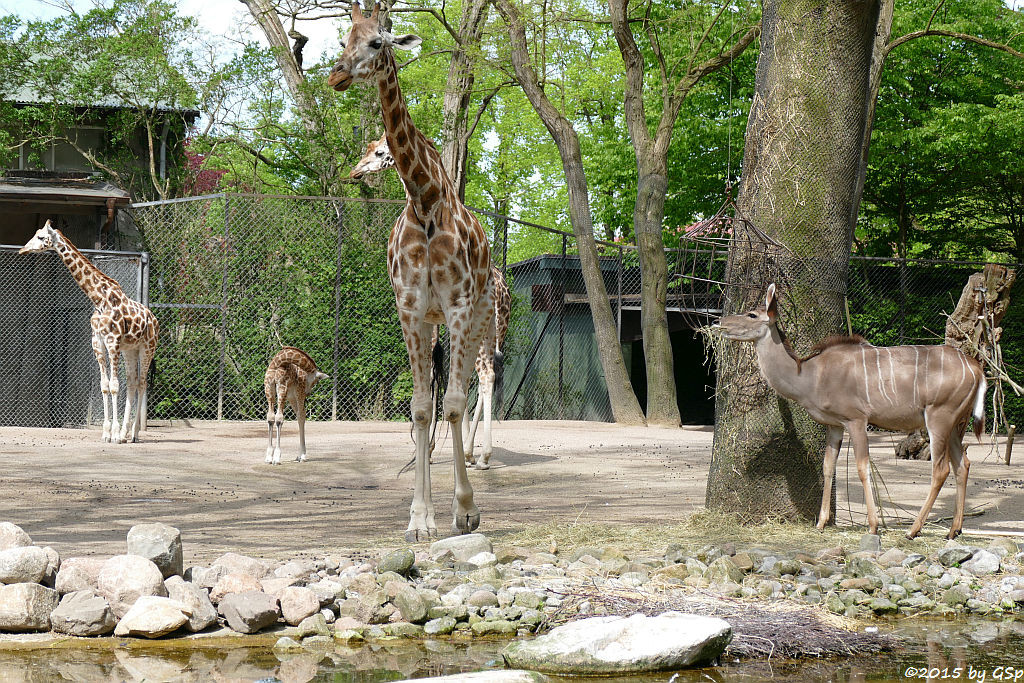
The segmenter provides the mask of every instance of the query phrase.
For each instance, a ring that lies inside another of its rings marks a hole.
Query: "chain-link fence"
[[[59,256],[52,252],[18,255],[18,246],[1,245],[0,250],[0,386],[5,387],[5,398],[0,404],[0,424],[31,427],[62,427],[89,424],[103,419],[103,408],[98,366],[92,349],[90,319],[93,307]],[[144,254],[87,250],[82,252],[103,272],[118,281],[126,294],[137,300],[144,299],[146,260]],[[123,363],[121,369],[121,386],[127,386]]]

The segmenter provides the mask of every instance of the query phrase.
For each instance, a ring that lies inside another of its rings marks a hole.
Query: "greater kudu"
[[[727,339],[754,342],[760,371],[770,386],[781,396],[799,403],[815,421],[827,426],[827,444],[823,466],[824,488],[817,528],[823,528],[830,520],[833,476],[845,429],[851,434],[858,474],[863,485],[870,533],[877,533],[878,521],[869,473],[868,423],[887,430],[906,431],[926,427],[931,438],[932,470],[930,492],[906,537],[913,538],[919,533],[952,466],[957,488],[955,512],[948,538],[955,538],[962,530],[969,462],[961,443],[973,407],[975,437],[979,438],[984,426],[984,400],[987,384],[981,363],[950,346],[921,346],[875,347],[860,337],[832,337],[819,344],[803,359],[794,352],[778,323],[778,302],[774,283],[768,287],[764,304],[746,313],[722,317],[716,327]]]

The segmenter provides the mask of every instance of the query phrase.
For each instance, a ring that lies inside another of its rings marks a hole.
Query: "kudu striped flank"
[[[870,532],[877,533],[878,520],[871,483],[867,427],[869,423],[885,430],[908,431],[924,427],[930,435],[932,468],[930,491],[906,537],[913,538],[920,532],[952,465],[956,483],[956,506],[948,538],[955,538],[962,530],[969,462],[961,444],[973,408],[975,437],[979,438],[984,427],[984,401],[987,384],[981,363],[949,345],[876,347],[859,337],[832,337],[817,345],[807,357],[797,357],[779,325],[776,285],[769,285],[763,305],[745,313],[721,318],[716,327],[727,339],[754,342],[761,374],[778,394],[800,404],[815,421],[827,426],[827,444],[823,466],[824,488],[817,527],[822,529],[830,520],[833,478],[845,428],[852,440],[859,478],[863,484]]]

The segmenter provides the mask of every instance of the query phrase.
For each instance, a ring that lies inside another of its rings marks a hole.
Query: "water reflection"
[[[441,640],[414,642],[399,639],[352,646],[325,641],[317,646],[293,652],[274,652],[268,639],[258,647],[237,647],[237,641],[221,644],[178,641],[182,647],[155,646],[115,639],[104,641],[74,641],[73,646],[23,651],[0,650],[0,683],[115,680],[122,681],[279,681],[286,683],[317,681],[372,683],[499,667],[503,641],[467,642]],[[890,631],[904,638],[907,645],[893,654],[830,660],[796,661],[763,660],[722,662],[720,666],[682,672],[674,678],[674,683],[705,681],[901,681],[978,680],[983,672],[986,680],[1014,680],[1015,669],[1024,669],[1024,622],[917,621],[893,626]],[[606,683],[664,683],[673,677],[670,673],[645,676],[595,679]],[[1023,672],[1016,681],[1024,682]]]

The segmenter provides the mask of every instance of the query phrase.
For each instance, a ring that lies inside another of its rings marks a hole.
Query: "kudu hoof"
[[[433,538],[437,536],[436,529],[432,530],[422,529],[410,529],[405,532],[404,537],[407,542],[412,543],[429,541]]]

